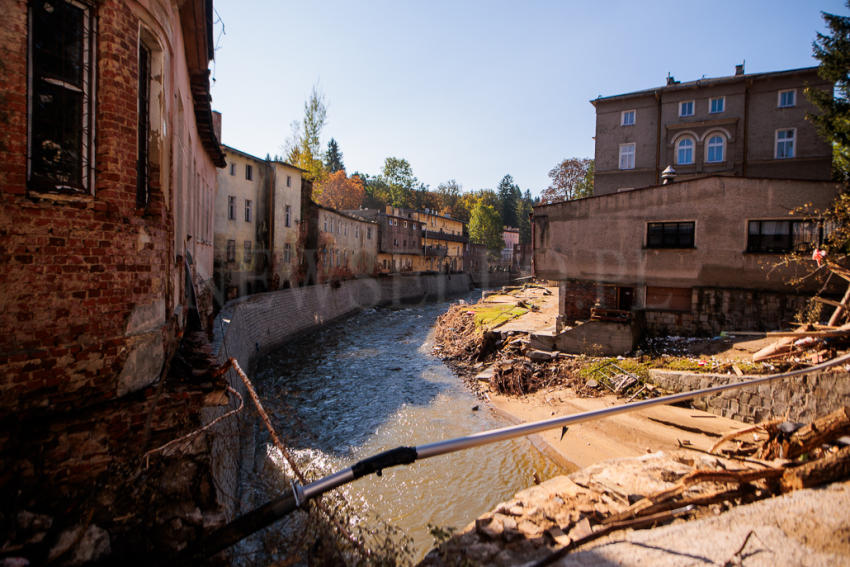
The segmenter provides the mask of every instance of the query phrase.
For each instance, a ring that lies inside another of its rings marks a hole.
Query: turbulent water
[[[260,394],[277,430],[298,453],[309,452],[312,460],[335,471],[381,451],[403,445],[414,446],[507,425],[472,394],[442,361],[431,354],[435,319],[448,308],[448,303],[428,303],[411,307],[372,309],[338,322],[291,343],[260,361],[257,378]],[[434,544],[427,525],[461,528],[478,516],[532,483],[535,475],[542,481],[561,472],[524,438],[481,447],[386,470],[382,477],[370,476],[358,480],[342,489],[364,518],[374,514],[412,536],[417,560]]]

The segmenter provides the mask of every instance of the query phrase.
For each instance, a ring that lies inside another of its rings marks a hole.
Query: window
[[[285,243],[284,246],[283,262],[287,264],[291,263],[291,247],[290,243]]]
[[[235,210],[236,210],[236,196],[228,196],[228,220],[235,220],[236,216]]]
[[[694,163],[694,150],[695,144],[693,138],[685,137],[678,141],[676,145],[676,163],[679,165],[688,165]]]
[[[724,112],[725,108],[725,97],[721,96],[722,97],[713,97],[709,99],[709,113],[713,114],[718,113]]]
[[[252,179],[252,165],[246,163],[245,168],[245,179],[251,181]]]
[[[372,234],[372,230],[371,227],[367,227],[367,239],[371,239]]]
[[[407,221],[403,221],[403,227],[406,228],[407,228],[408,224],[407,226]]]
[[[323,230],[324,232],[328,232],[328,222],[326,218],[323,221]]]
[[[341,234],[342,226],[342,224],[340,220],[337,220],[336,223],[336,232],[337,234]]]
[[[777,104],[779,108],[783,108],[794,107],[796,103],[796,89],[791,89],[787,90],[782,90],[778,92],[778,102]]]
[[[235,176],[236,172],[236,165],[235,163],[231,163],[230,166],[230,174],[231,176]]]
[[[634,169],[635,165],[635,143],[629,143],[619,145],[619,169]]]
[[[30,189],[40,191],[66,191],[84,193],[91,192],[93,188],[90,174],[93,170],[93,119],[91,90],[93,83],[93,32],[94,20],[91,7],[83,3],[58,0],[54,2],[30,2],[29,69],[29,111],[30,115],[28,145],[28,185]]]
[[[795,157],[795,139],[796,129],[782,129],[776,131],[775,154],[775,159],[786,159]]]
[[[244,248],[243,263],[249,264],[251,261],[252,241],[244,241]]]
[[[226,255],[227,262],[231,262],[235,261],[235,248],[236,244],[235,240],[228,240],[227,242]]]
[[[706,147],[706,163],[716,163],[723,162],[725,158],[725,138],[721,135],[714,135],[709,138]]]
[[[684,101],[679,103],[679,116],[682,117],[694,116],[694,101],[692,100],[690,101]]]
[[[818,243],[819,232],[816,223],[811,221],[799,220],[757,220],[748,222],[747,251],[759,253],[785,253],[793,250],[800,251],[805,251],[810,249]]]
[[[252,201],[247,199],[245,201],[245,221],[247,222],[251,222],[252,218]]]
[[[286,185],[287,187],[291,187],[291,176],[289,175],[287,175],[286,181]]]
[[[285,226],[290,228],[291,224],[291,206],[287,205],[285,207]]]
[[[360,230],[359,225],[355,225],[354,235],[356,239],[360,237]]]
[[[146,208],[150,201],[150,189],[149,178],[150,172],[149,149],[150,84],[151,74],[151,50],[141,42],[139,44],[138,65],[137,137],[137,177],[136,208]]]
[[[660,222],[648,223],[647,236],[647,248],[694,248],[694,228],[695,224],[692,220],[687,222]]]
[[[621,113],[621,126],[630,126],[635,124],[636,110],[628,110]]]

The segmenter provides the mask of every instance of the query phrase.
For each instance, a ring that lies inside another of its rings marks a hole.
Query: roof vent
[[[679,81],[676,81],[674,77],[669,73],[668,74],[666,81],[667,86],[669,86],[674,85],[679,83]]]
[[[674,182],[676,177],[676,172],[672,166],[668,165],[663,171],[661,175],[662,179],[662,184],[665,185],[670,184]]]
[[[735,67],[735,76],[743,75],[744,73],[745,63],[741,63],[743,64],[737,64]]]

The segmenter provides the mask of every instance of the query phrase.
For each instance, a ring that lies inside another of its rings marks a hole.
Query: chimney
[[[222,120],[222,116],[221,112],[213,110],[212,113],[212,120],[213,130],[217,140],[218,140],[219,144],[221,143],[221,134]]]
[[[677,82],[673,76],[669,73],[668,74],[666,81],[666,85],[668,86],[676,84]]]
[[[741,64],[737,64],[735,67],[735,76],[743,75],[744,74],[744,70],[745,64],[743,63]]]

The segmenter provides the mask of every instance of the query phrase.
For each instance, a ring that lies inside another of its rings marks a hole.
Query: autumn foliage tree
[[[541,203],[550,203],[571,200],[591,196],[593,191],[594,160],[586,158],[568,158],[556,165],[548,174],[552,181],[551,185],[541,193]]]
[[[363,202],[365,194],[364,183],[358,175],[347,177],[343,169],[326,176],[314,189],[314,194],[318,203],[324,206],[339,210],[352,210],[360,208]]]

